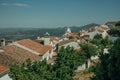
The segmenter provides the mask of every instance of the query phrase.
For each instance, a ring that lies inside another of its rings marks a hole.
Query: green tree
[[[71,47],[67,46],[69,47],[63,48],[65,47],[60,47],[62,48],[58,51],[58,55],[54,65],[47,64],[46,61],[47,60],[39,61],[31,62],[31,60],[30,59],[26,60],[27,61],[22,64],[11,64],[10,67],[10,74],[9,74],[12,79],[15,80],[64,80],[62,79],[67,80],[73,80],[73,78],[75,71],[77,68],[77,67],[81,65],[87,61],[87,56],[86,58],[85,52],[79,52],[73,49],[75,48]]]
[[[120,22],[119,20],[115,26],[115,28],[113,28],[107,31],[109,35],[119,36],[120,38]]]
[[[112,80],[120,80],[120,38],[119,38],[115,41],[114,45],[110,51],[110,57],[108,69],[109,69],[109,76],[111,79]]]
[[[92,57],[90,56],[94,56],[97,55],[96,50],[97,48],[95,46],[87,44],[80,44],[80,48],[81,47],[83,52],[85,52],[85,56],[89,59]]]
[[[10,74],[9,74],[12,79],[15,80],[53,80],[54,79],[54,75],[53,74],[55,73],[51,72],[50,68],[51,70],[51,65],[47,64],[45,60],[41,62],[40,61],[36,61],[32,63],[30,59],[29,59],[27,60],[26,61],[26,62],[20,65],[21,64],[11,64],[10,67]]]
[[[102,34],[96,34],[91,42],[92,43],[98,46],[101,44],[101,40],[103,39],[102,36]]]
[[[113,47],[109,50],[109,54],[103,54],[103,52],[101,52],[99,57],[100,61],[100,62],[96,64],[97,65],[93,67],[93,71],[95,74],[96,75],[92,77],[91,80],[119,80],[120,72],[120,46],[119,48],[120,42],[120,38],[118,38],[114,43]]]
[[[118,21],[115,26],[120,26],[120,21]]]
[[[93,80],[110,80],[108,76],[108,69],[107,65],[108,67],[108,62],[109,54],[106,54],[100,53],[99,60],[100,58],[100,62],[98,63],[94,66],[93,65],[93,70],[92,71],[94,72],[95,76],[90,79]]]
[[[94,39],[102,39],[102,34],[96,34],[94,37]]]
[[[74,37],[73,36],[69,36],[69,39],[74,39]]]
[[[69,46],[65,48],[63,47],[62,46],[58,53],[58,56],[56,60],[56,65],[55,63],[54,67],[56,74],[56,78],[60,80],[64,80],[62,79],[67,80],[73,80],[72,76],[73,77],[74,76],[74,72],[77,68],[78,66],[84,64],[82,63],[86,63],[84,62],[88,59],[87,58],[83,52],[81,53],[82,52],[77,52],[77,51],[72,48],[74,47],[69,47]]]

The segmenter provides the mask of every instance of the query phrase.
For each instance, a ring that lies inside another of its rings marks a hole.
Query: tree
[[[31,62],[31,60],[30,59],[26,60],[27,61],[22,64],[11,64],[10,67],[10,74],[9,74],[12,79],[15,80],[64,80],[62,79],[67,80],[73,80],[73,78],[75,71],[77,68],[77,67],[81,65],[86,62],[88,58],[86,57],[85,52],[81,51],[83,52],[77,52],[73,47],[69,47],[69,46],[65,48],[64,47],[60,47],[62,48],[58,51],[58,55],[54,65],[47,64],[46,61],[47,60],[39,61]]]
[[[92,43],[98,46],[101,44],[101,40],[103,39],[102,36],[102,34],[96,34],[91,42]]]
[[[55,71],[54,69],[55,73],[56,71],[56,78],[60,80],[64,80],[62,79],[67,80],[73,80],[72,76],[73,77],[74,76],[74,72],[77,68],[79,66],[83,64],[84,63],[86,63],[84,62],[88,59],[87,58],[83,52],[81,53],[82,52],[78,52],[75,50],[73,49],[75,48],[67,46],[66,48],[62,47],[61,48],[58,53],[58,54],[55,65],[54,66]]]
[[[109,35],[118,36],[120,36],[120,22],[119,20],[115,26],[115,28],[113,28],[107,31]]]
[[[80,44],[80,48],[81,47],[83,52],[85,52],[85,56],[89,59],[92,57],[90,56],[94,56],[97,55],[96,50],[97,48],[95,46],[87,44]]]
[[[118,21],[115,26],[120,26],[120,21]]]
[[[102,34],[96,34],[94,37],[94,39],[102,39]]]
[[[110,51],[110,58],[109,62],[110,62],[108,67],[109,71],[109,76],[111,79],[112,80],[119,80],[120,78],[120,38],[119,38],[115,41],[114,45]]]
[[[73,36],[69,36],[69,39],[74,39],[74,37]]]
[[[96,34],[91,42],[91,43],[96,45],[99,49],[102,47],[106,48],[107,46],[108,48],[111,47],[112,43],[112,41],[111,41],[107,38],[103,39],[101,34]]]
[[[100,62],[99,62],[94,66],[93,67],[92,73],[93,71],[95,75],[95,76],[90,79],[93,80],[110,80],[108,76],[108,69],[107,65],[108,67],[108,62],[109,54],[104,54],[102,53],[104,52],[100,53],[99,60],[100,58]]]
[[[80,44],[81,49],[82,48],[81,52],[84,52],[86,57],[87,57],[87,59],[85,63],[86,68],[88,68],[88,61],[90,60],[91,63],[91,56],[93,56],[97,55],[97,51],[95,50],[98,49],[94,46],[87,44]]]
[[[120,38],[118,38],[114,43],[113,47],[110,49],[109,54],[103,54],[103,52],[101,52],[99,57],[100,61],[101,62],[97,63],[95,67],[93,67],[93,71],[95,75],[95,76],[92,77],[91,80],[119,80],[120,74],[120,46],[119,48],[120,42]]]
[[[41,62],[40,61],[36,61],[32,63],[30,59],[27,59],[29,60],[25,60],[27,61],[22,64],[11,64],[10,67],[10,72],[9,76],[14,80],[53,80],[54,78],[54,74],[53,76],[54,73],[49,69],[51,69],[51,65],[47,64],[45,60]]]

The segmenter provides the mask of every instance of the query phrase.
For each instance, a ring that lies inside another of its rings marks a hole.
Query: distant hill
[[[66,31],[68,27],[60,27],[58,28],[1,28],[0,31],[0,38],[4,38],[8,40],[16,40],[28,38],[32,39],[36,39],[38,35],[39,36],[43,36],[47,31],[51,36],[62,36]],[[93,24],[89,24],[81,27],[76,26],[72,26],[68,28],[70,28],[72,32],[77,32],[83,29],[89,29],[89,28],[94,26],[98,26],[98,24],[92,23]]]
[[[81,29],[88,29],[92,27],[99,26],[101,25],[94,23],[90,23],[92,24],[88,24],[86,25],[81,27]]]
[[[77,32],[83,29],[89,29],[91,27],[95,26],[99,26],[99,24],[94,23],[90,23],[92,24],[88,24],[83,26],[77,27],[79,26],[73,26],[69,27],[73,32]],[[68,27],[65,27],[62,29],[67,30]]]

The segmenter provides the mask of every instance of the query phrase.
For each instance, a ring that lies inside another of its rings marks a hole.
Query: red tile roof
[[[25,40],[20,40],[16,42],[26,47],[31,49],[40,53],[40,55],[42,55],[46,52],[48,51],[44,46],[38,43],[33,41],[34,40],[27,39],[23,39]]]
[[[57,37],[52,37],[51,35],[50,39],[51,41],[55,41],[53,40],[57,41],[60,39]]]
[[[5,52],[0,52],[0,64],[9,65],[10,63],[14,63],[15,62],[20,63],[26,61],[26,59],[30,58],[32,61],[39,60],[41,59],[41,57],[24,49],[21,48],[14,45],[10,45],[1,47],[4,51]]]
[[[103,32],[105,31],[103,30],[97,29],[97,31],[102,33]]]
[[[106,25],[109,24],[116,25],[117,23],[117,21],[113,21],[105,23]]]
[[[8,66],[10,63],[16,63],[16,60],[9,55],[8,55],[4,52],[0,52],[0,64]]]
[[[46,47],[48,51],[49,49],[50,51],[54,48],[50,45],[45,45],[45,49]]]
[[[75,41],[72,39],[70,40],[65,40],[58,43],[59,46],[69,43]]]
[[[89,28],[90,33],[91,32],[95,31],[95,27],[90,27],[92,28]]]
[[[32,40],[34,41],[41,44],[45,42],[42,40]]]
[[[90,35],[83,35],[85,36],[81,36],[80,38],[84,39],[88,39],[86,40],[90,39]]]
[[[0,64],[0,74],[2,74],[4,72],[9,70],[8,67]]]
[[[108,30],[110,29],[103,26],[98,26],[102,29],[104,30]]]

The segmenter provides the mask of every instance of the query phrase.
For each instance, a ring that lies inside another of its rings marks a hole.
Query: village
[[[64,46],[66,48],[68,46],[73,47],[75,50],[80,51],[81,49],[80,45],[79,44],[87,43],[93,39],[95,35],[100,34],[101,34],[103,39],[108,38],[112,40],[113,40],[114,37],[109,35],[107,32],[110,28],[111,26],[113,27],[116,25],[112,22],[109,22],[103,25],[97,26],[93,26],[88,29],[89,30],[84,29],[79,31],[80,32],[72,32],[72,30],[68,27],[66,31],[63,35],[64,36],[59,37],[55,37],[50,35],[50,33],[46,32],[47,33],[43,34],[43,37],[38,36],[35,40],[29,39],[25,39],[14,41],[9,41],[6,45],[6,40],[4,38],[0,40],[1,41],[0,52],[0,80],[13,80],[8,76],[9,72],[9,64],[16,63],[21,64],[21,63],[26,61],[29,58],[32,62],[37,61],[42,61],[46,59],[47,63],[53,65],[54,65],[54,62],[57,56],[57,52],[61,49],[60,48]],[[92,63],[89,59],[87,62],[82,65],[79,66],[77,70],[78,72],[82,70],[84,70],[90,67]],[[96,61],[98,61],[99,58],[98,55],[96,55],[91,57],[91,60]],[[109,53],[107,48],[104,48],[104,53]]]

